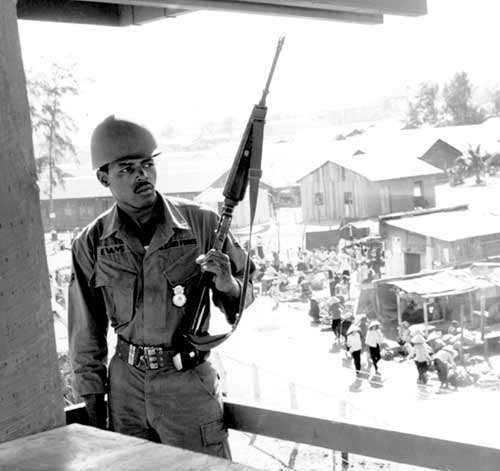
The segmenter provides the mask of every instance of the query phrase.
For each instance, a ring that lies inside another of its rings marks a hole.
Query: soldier
[[[234,323],[238,311],[246,254],[232,237],[228,237],[223,253],[211,249],[219,217],[215,212],[189,201],[164,197],[156,191],[155,140],[147,129],[135,123],[110,116],[96,127],[91,137],[91,160],[100,183],[109,189],[116,204],[81,231],[72,246],[72,274],[69,290],[69,341],[71,358],[77,392],[84,398],[91,425],[104,428],[109,415],[109,430],[228,458],[230,454],[217,373],[208,361],[206,353],[198,352],[188,369],[175,367],[174,356],[183,348],[181,340],[196,312],[198,284],[203,271],[213,273],[211,288],[214,303],[223,311],[229,323]],[[107,366],[107,333],[109,324],[118,336],[115,354]],[[251,302],[254,290],[250,286],[247,301]],[[206,332],[209,320],[201,328]]]

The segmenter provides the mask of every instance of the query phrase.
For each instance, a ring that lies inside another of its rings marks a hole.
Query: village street
[[[383,384],[376,384],[364,379],[358,387],[353,388],[355,376],[351,365],[347,366],[343,360],[347,356],[342,348],[331,351],[334,335],[327,325],[311,326],[307,302],[282,302],[277,310],[272,310],[272,299],[261,295],[246,312],[236,333],[216,351],[212,358],[222,372],[223,386],[229,398],[260,402],[264,406],[297,409],[299,413],[316,415],[323,418],[341,419],[423,435],[487,444],[498,443],[497,435],[492,432],[500,421],[500,412],[498,408],[498,391],[489,391],[470,386],[454,391],[440,392],[436,373],[429,373],[429,384],[425,387],[416,385],[417,373],[414,361],[380,361]],[[301,445],[298,452],[294,444],[259,437],[257,441],[243,434],[232,432],[233,455],[237,461],[252,463],[266,469],[284,469],[284,464],[290,465],[289,458],[294,455],[294,468],[301,471],[317,469],[332,469],[332,452]],[[293,253],[302,243],[303,227],[296,223],[298,215],[292,211],[285,211],[280,214],[279,239],[282,253]],[[356,463],[357,469],[365,469],[415,470],[420,468],[358,457],[350,457],[350,463]],[[274,226],[263,232],[262,237],[269,247],[277,247],[278,227]],[[489,357],[494,370],[500,373],[500,355]],[[483,192],[480,187],[469,192],[471,204],[477,204],[473,192]],[[214,328],[224,330],[224,326],[216,321],[221,317],[215,317]],[[337,452],[335,459],[338,465],[340,456]],[[366,352],[363,363],[367,366]]]
[[[384,381],[380,388],[365,379],[359,388],[352,392],[355,371],[343,366],[344,352],[330,353],[333,333],[310,325],[306,305],[281,304],[277,311],[272,311],[270,298],[260,296],[248,310],[237,331],[212,357],[223,373],[223,386],[229,398],[261,402],[262,407],[297,408],[299,413],[310,414],[324,418],[341,419],[413,433],[450,439],[462,439],[483,444],[498,443],[498,436],[491,432],[500,419],[498,407],[498,391],[483,391],[474,386],[461,388],[456,392],[437,393],[439,384],[434,372],[427,388],[416,386],[417,371],[413,362],[381,361],[380,368]],[[256,460],[265,469],[283,469],[282,462],[287,462],[294,445],[259,437],[260,449],[243,434],[232,432],[232,444],[236,460],[255,463],[246,459]],[[331,469],[331,452],[301,445],[297,458],[308,462],[293,468],[302,471],[313,469]],[[411,466],[383,463],[379,466],[394,470],[419,469]],[[500,368],[499,358],[493,358],[493,362]],[[373,465],[374,460],[364,459]],[[310,453],[316,457],[311,460]]]

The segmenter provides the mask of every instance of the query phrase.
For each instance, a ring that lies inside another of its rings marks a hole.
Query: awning
[[[496,284],[486,279],[474,277],[469,269],[461,269],[459,270],[449,270],[427,274],[422,274],[421,276],[409,278],[402,278],[390,280],[377,280],[377,284],[380,283],[392,285],[409,294],[414,294],[424,298],[428,298],[440,296],[454,295],[472,292],[478,289],[485,288],[491,288]]]

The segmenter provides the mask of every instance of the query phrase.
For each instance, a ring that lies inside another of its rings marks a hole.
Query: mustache
[[[134,192],[137,192],[146,187],[147,188],[154,188],[152,184],[150,182],[142,181],[143,182],[139,182],[134,185]]]

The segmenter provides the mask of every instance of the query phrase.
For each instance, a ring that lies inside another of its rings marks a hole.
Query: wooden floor
[[[41,470],[60,471],[108,471],[112,470],[127,471],[156,471],[160,469],[182,471],[204,470],[211,471],[255,471],[255,469],[225,460],[165,445],[157,444],[147,441],[77,424],[72,424],[0,444],[0,470],[17,471],[37,471]]]

